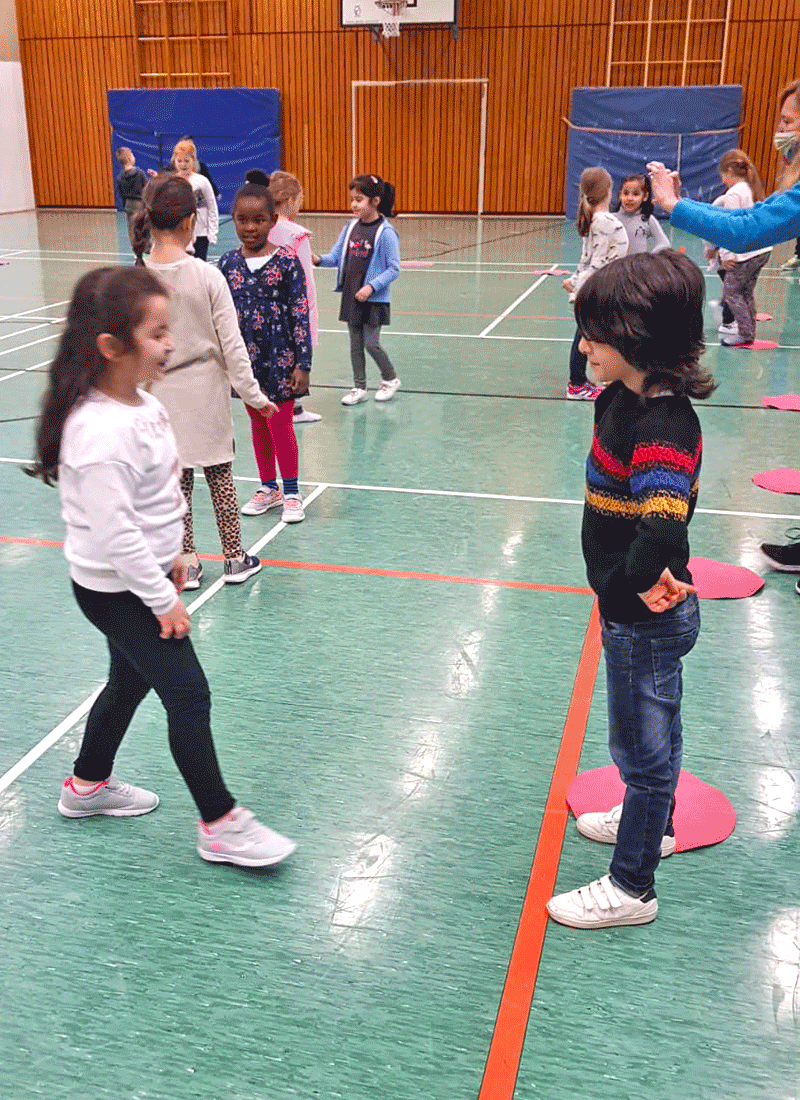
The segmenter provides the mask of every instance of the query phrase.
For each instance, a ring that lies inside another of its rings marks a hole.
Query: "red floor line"
[[[584,595],[592,595],[591,589],[584,587],[547,584],[543,583],[442,574],[322,563],[262,559],[262,565],[270,568],[289,569],[389,577],[403,579],[427,580],[440,582],[457,583]],[[62,541],[6,536],[0,535],[0,543],[55,547],[63,547]],[[200,558],[205,561],[222,562],[222,556],[201,554]]]
[[[548,919],[545,904],[553,893],[568,816],[566,789],[577,772],[601,651],[599,613],[595,602],[589,620],[538,838],[531,872],[494,1029],[478,1100],[512,1100],[515,1088]]]

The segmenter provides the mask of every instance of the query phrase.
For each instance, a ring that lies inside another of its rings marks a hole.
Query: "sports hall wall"
[[[610,18],[646,19],[650,0],[460,0],[460,36],[454,40],[446,28],[403,29],[400,39],[376,42],[367,30],[341,30],[338,0],[17,0],[19,42],[26,97],[36,204],[51,206],[113,206],[106,94],[112,88],[214,86],[278,87],[282,96],[285,166],[304,180],[307,210],[341,210],[351,169],[351,81],[488,78],[485,212],[562,212],[567,136],[562,118],[568,114],[571,87],[606,84]],[[480,84],[358,89],[357,98],[358,167],[402,182],[397,205],[404,211],[475,212],[480,123]],[[776,159],[771,148],[777,88],[800,73],[800,36],[797,31],[800,0],[728,0],[729,23],[723,52],[720,23],[699,24],[691,39],[686,84],[719,83],[720,67],[703,59],[725,56],[721,82],[743,84],[744,145],[771,186]],[[612,85],[644,84],[642,26],[616,30]],[[677,59],[650,72],[648,83],[681,84],[684,35],[678,22],[659,28],[661,57]],[[654,0],[662,18],[681,20],[690,0]],[[723,10],[726,0],[693,0],[693,12]],[[203,79],[142,74],[204,72]],[[657,129],[657,120],[643,120],[642,129]]]

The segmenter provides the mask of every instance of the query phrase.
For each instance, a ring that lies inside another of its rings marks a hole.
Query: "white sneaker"
[[[655,895],[646,901],[632,896],[617,888],[612,882],[610,876],[606,875],[582,887],[551,898],[547,904],[548,913],[556,922],[575,928],[600,928],[644,924],[654,920],[658,910],[658,903]]]
[[[267,511],[281,506],[283,502],[283,495],[279,489],[265,489],[263,488],[256,491],[253,496],[241,509],[242,514],[251,516],[264,514]]]
[[[723,315],[721,301],[719,300],[709,300],[708,305],[714,321],[714,324],[718,326],[722,324],[722,319]]]
[[[718,333],[727,336],[739,336],[739,330],[738,323],[734,321],[730,324],[720,324],[718,328]]]
[[[58,806],[59,813],[66,818],[82,818],[90,816],[139,816],[154,810],[159,804],[159,798],[155,793],[136,787],[121,780],[113,774],[107,779],[84,792],[79,791],[74,784],[72,775],[64,781]]]
[[[351,406],[366,400],[368,395],[367,390],[362,388],[354,387],[341,399],[341,403],[347,406]]]
[[[274,865],[286,859],[296,848],[296,843],[260,823],[250,811],[242,807],[235,807],[221,821],[210,827],[202,822],[198,822],[197,843],[197,853],[205,860],[211,862],[226,862],[247,867],[260,867]]]
[[[374,395],[375,402],[384,402],[392,399],[401,385],[401,380],[397,377],[388,381],[382,381],[379,388]]]
[[[298,495],[292,495],[284,496],[284,504],[281,518],[284,523],[297,523],[303,521],[305,517],[302,498]]]
[[[616,844],[618,828],[622,812],[622,802],[606,812],[590,812],[580,815],[577,819],[577,829],[582,835],[600,843],[611,844]],[[664,835],[661,842],[661,857],[665,858],[674,854],[676,847],[675,836]]]
[[[293,424],[318,422],[322,419],[321,415],[303,409],[301,412],[293,414]]]

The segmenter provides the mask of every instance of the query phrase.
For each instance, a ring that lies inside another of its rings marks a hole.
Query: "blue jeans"
[[[610,753],[627,788],[610,871],[611,878],[617,886],[636,897],[652,891],[662,837],[672,831],[674,795],[681,767],[682,749],[681,703],[682,697],[682,658],[692,650],[701,628],[697,596],[690,594],[684,602],[652,619],[633,623],[616,623],[602,619],[602,639],[607,672]]]

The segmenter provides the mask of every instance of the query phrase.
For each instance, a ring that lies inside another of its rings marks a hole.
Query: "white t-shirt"
[[[177,448],[165,409],[153,395],[140,391],[141,405],[127,405],[94,390],[84,400],[69,413],[63,430],[59,460],[58,483],[66,532],[64,550],[72,579],[80,586],[102,592],[131,591],[157,614],[164,614],[176,604],[177,593],[167,574],[180,552],[186,505],[180,487]]]
[[[197,215],[194,237],[206,236],[211,244],[216,243],[218,232],[218,209],[214,192],[207,178],[199,173],[192,173],[187,179],[193,190],[197,206]]]
[[[715,200],[714,204],[730,209],[745,209],[754,206],[754,201],[751,188],[745,180],[740,180]],[[719,249],[719,257],[721,262],[732,259],[739,262],[770,252],[772,247],[738,254],[722,248]]]

